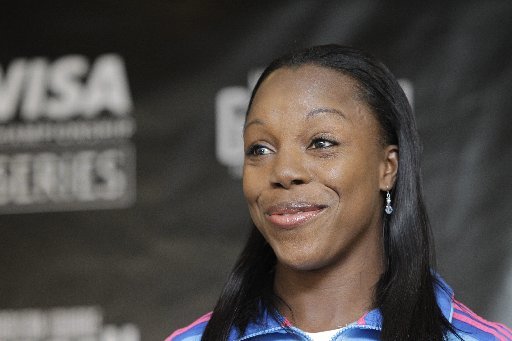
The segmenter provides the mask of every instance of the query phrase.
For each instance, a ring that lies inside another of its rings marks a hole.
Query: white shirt
[[[339,329],[331,330],[319,332],[312,333],[308,332],[303,332],[307,335],[314,341],[329,341],[337,332],[341,330],[341,328]]]

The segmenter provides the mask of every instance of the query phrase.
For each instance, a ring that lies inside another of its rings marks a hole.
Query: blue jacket
[[[440,279],[441,285],[436,288],[436,296],[439,307],[446,318],[456,329],[460,337],[467,341],[496,341],[512,341],[512,330],[501,324],[487,321],[477,315],[468,308],[454,299],[453,291],[447,284]],[[228,340],[233,341],[249,340],[254,341],[268,341],[277,340],[282,341],[295,340],[311,340],[304,332],[293,326],[283,317],[276,319],[270,314],[264,312],[260,321],[250,323],[244,334],[240,336],[234,330]],[[379,340],[382,319],[379,309],[375,309],[368,312],[355,322],[343,328],[333,337],[331,341],[345,340],[364,341]],[[211,312],[200,318],[187,327],[177,330],[164,341],[200,341],[203,332],[210,318]],[[446,341],[460,340],[453,335],[448,335]]]

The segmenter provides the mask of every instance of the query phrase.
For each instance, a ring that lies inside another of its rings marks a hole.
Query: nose
[[[288,189],[295,185],[305,184],[311,181],[311,177],[309,173],[306,160],[299,151],[295,152],[282,150],[276,154],[273,160],[271,178],[270,176],[271,185],[276,188],[283,188]]]

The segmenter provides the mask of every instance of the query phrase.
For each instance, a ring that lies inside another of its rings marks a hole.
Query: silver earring
[[[386,214],[390,215],[393,211],[393,209],[391,205],[391,196],[389,191],[388,189],[386,196],[386,203],[385,210]]]

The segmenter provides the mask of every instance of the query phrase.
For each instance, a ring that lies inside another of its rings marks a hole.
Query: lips
[[[282,228],[289,229],[293,228],[306,222],[320,214],[328,205],[324,205],[304,202],[287,202],[270,206],[266,211],[265,214],[266,219],[273,224]]]

